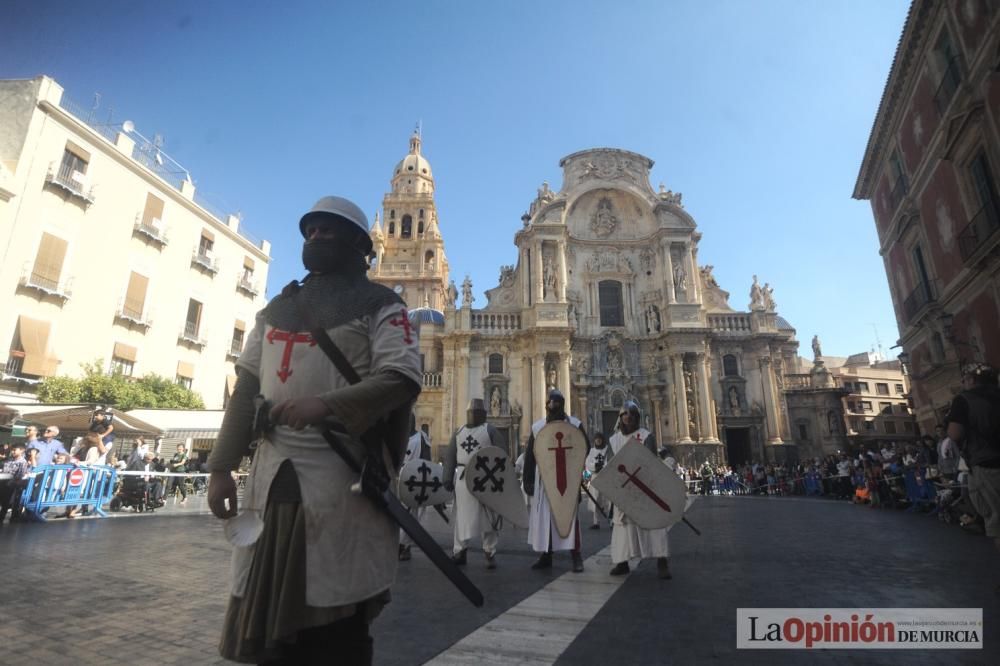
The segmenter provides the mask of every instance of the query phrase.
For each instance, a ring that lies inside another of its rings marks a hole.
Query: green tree
[[[38,386],[38,399],[44,403],[63,403],[78,402],[93,403],[111,406],[123,411],[139,408],[159,408],[204,409],[204,402],[200,395],[164,377],[151,373],[136,380],[118,373],[108,374],[103,371],[104,360],[98,359],[90,363],[81,364],[84,376],[78,379],[63,376],[47,378]]]

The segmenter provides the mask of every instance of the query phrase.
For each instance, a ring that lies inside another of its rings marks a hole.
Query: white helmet
[[[300,219],[300,231],[304,238],[307,222],[315,216],[332,216],[349,222],[362,232],[370,248],[369,225],[366,215],[357,205],[345,198],[336,196],[324,196]]]

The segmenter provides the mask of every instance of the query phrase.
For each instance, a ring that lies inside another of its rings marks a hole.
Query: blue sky
[[[711,264],[734,309],[746,309],[752,274],[773,285],[779,312],[797,328],[804,356],[817,332],[828,355],[845,355],[873,348],[876,329],[886,350],[898,336],[869,204],[850,197],[909,3],[903,0],[819,0],[471,2],[428,0],[421,2],[63,2],[7,0],[0,25],[0,79],[52,75],[73,99],[89,107],[100,92],[100,113],[132,121],[143,135],[165,137],[165,151],[190,171],[200,191],[226,210],[241,211],[247,231],[273,242],[268,295],[302,274],[297,219],[323,193],[348,195],[374,217],[416,121],[422,121],[424,153],[435,171],[439,216],[454,279],[472,276],[479,308],[484,290],[496,285],[500,265],[516,263],[513,236],[541,181],[561,184],[560,158],[577,150],[606,146],[632,150],[653,158],[652,182],[681,193],[702,234],[699,263]]]

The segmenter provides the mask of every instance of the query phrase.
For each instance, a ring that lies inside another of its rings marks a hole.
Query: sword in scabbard
[[[352,493],[364,495],[391,518],[413,541],[431,561],[474,606],[482,607],[484,603],[483,593],[464,574],[411,513],[389,489],[388,474],[374,454],[368,456],[363,467],[329,428],[321,432],[329,445],[360,478],[351,488]]]

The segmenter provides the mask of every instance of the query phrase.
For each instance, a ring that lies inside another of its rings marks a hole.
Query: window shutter
[[[33,277],[40,278],[45,281],[51,282],[53,287],[58,286],[66,251],[68,245],[67,241],[47,233],[43,233],[33,268]]]
[[[131,272],[125,299],[125,306],[127,313],[141,317],[144,312],[145,302],[148,286],[148,278],[135,272]]]
[[[142,225],[150,227],[159,227],[162,222],[164,207],[164,201],[151,193],[147,193],[147,196],[142,219]],[[154,223],[153,220],[159,220]]]
[[[18,321],[18,332],[24,353],[24,357],[22,365],[22,372],[27,375],[50,376],[55,372],[55,360],[48,357],[48,339],[50,332],[50,323],[21,316]]]
[[[113,355],[115,358],[135,363],[137,356],[137,348],[117,341],[114,346]]]
[[[177,375],[183,378],[188,379],[193,379],[194,375],[194,364],[187,362],[183,361],[179,361],[177,368]]]

